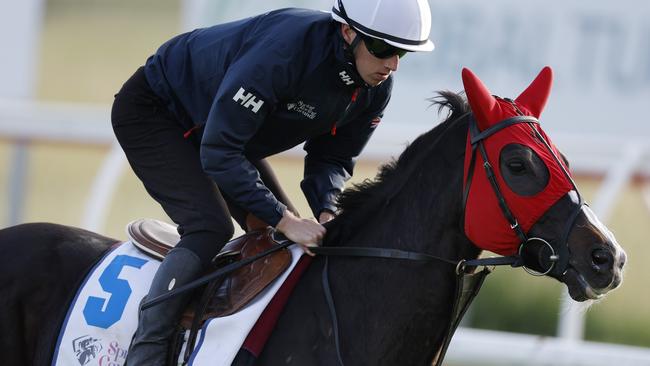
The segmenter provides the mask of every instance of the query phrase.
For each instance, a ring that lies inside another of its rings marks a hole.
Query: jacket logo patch
[[[347,85],[351,85],[355,83],[354,82],[350,76],[348,75],[346,71],[343,71],[339,72],[339,76],[340,76],[342,81]]]
[[[251,108],[254,113],[257,113],[264,103],[264,101],[260,99],[251,93],[248,92],[241,86],[233,98],[234,101],[239,103],[246,108]]]
[[[313,120],[317,115],[317,113],[314,106],[307,104],[302,101],[298,101],[294,103],[287,103],[287,111],[294,111],[300,114],[309,119]]]

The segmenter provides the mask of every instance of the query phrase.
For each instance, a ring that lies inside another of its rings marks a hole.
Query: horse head
[[[566,284],[571,296],[576,302],[599,298],[621,284],[626,255],[612,234],[599,220],[582,198],[572,178],[568,163],[542,129],[538,121],[550,93],[552,82],[552,70],[546,66],[525,91],[514,100],[493,96],[476,75],[466,68],[462,74],[466,95],[473,113],[468,134],[465,158],[463,199],[465,234],[477,247],[504,255],[519,254],[524,267],[533,273],[551,276]]]

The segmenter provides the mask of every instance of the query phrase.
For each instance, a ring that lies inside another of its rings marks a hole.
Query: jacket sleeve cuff
[[[282,218],[285,211],[287,207],[282,203],[278,201],[275,206],[275,207],[268,211],[261,214],[259,218],[271,226],[276,227],[279,222]]]
[[[306,180],[301,181],[301,187],[314,216],[314,217],[318,218],[320,214],[323,210],[328,210],[335,214],[337,210],[336,201],[337,196],[340,192],[340,190],[336,188],[332,189],[328,192],[322,196],[318,195],[312,184],[311,184]]]
[[[323,210],[327,210],[333,212],[331,213],[336,213],[337,209],[336,200],[339,190],[334,190],[327,193],[321,203],[321,206],[319,210],[319,215]]]

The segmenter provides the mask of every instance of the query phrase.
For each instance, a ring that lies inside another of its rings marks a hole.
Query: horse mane
[[[340,213],[332,228],[341,225],[348,227],[358,227],[364,223],[369,215],[377,211],[399,193],[406,183],[413,177],[413,173],[422,168],[422,161],[437,148],[446,130],[466,119],[461,117],[466,116],[471,110],[464,95],[448,91],[438,91],[434,97],[428,99],[433,107],[437,107],[439,114],[447,109],[447,114],[444,120],[434,128],[418,137],[395,159],[381,166],[375,178],[362,181],[345,190],[339,195],[337,203]]]

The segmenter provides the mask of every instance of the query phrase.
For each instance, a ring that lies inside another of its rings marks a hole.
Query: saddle
[[[193,300],[184,313],[180,325],[186,329],[198,328],[209,318],[221,317],[233,314],[245,306],[287,269],[291,262],[291,254],[289,250],[284,248],[237,270],[224,278],[220,278],[208,284],[200,297]],[[151,257],[161,260],[179,241],[180,237],[176,230],[176,226],[153,219],[141,219],[129,223],[127,227],[127,234],[135,246]],[[230,263],[253,256],[272,247],[275,242],[272,236],[272,230],[269,226],[265,228],[249,232],[227,243],[212,261],[212,266],[204,275],[208,274]]]

